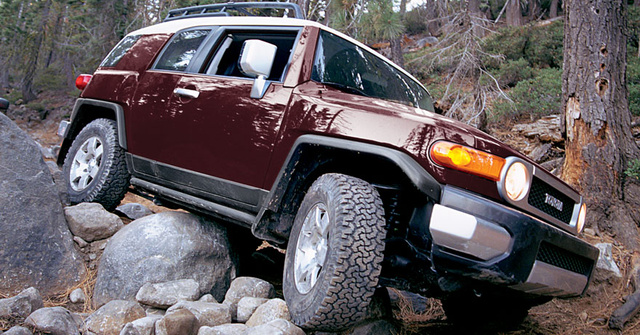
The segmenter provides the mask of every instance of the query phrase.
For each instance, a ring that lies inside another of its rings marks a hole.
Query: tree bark
[[[25,103],[35,99],[37,97],[33,89],[33,83],[38,63],[39,54],[44,38],[44,31],[48,18],[51,0],[49,0],[44,3],[42,12],[39,23],[36,27],[35,38],[33,45],[30,46],[31,49],[28,58],[25,71],[21,84],[21,88],[23,99]]]
[[[549,15],[549,19],[554,18],[558,16],[558,10],[559,0],[552,0],[550,4]]]
[[[483,20],[483,15],[480,9],[480,0],[469,0],[467,4],[468,5],[467,9],[470,16],[470,22],[472,26],[473,35],[480,38],[484,37]]]
[[[391,60],[395,63],[401,67],[404,67],[404,60],[402,48],[402,41],[405,34],[399,34],[401,35],[397,38],[390,40],[391,56]],[[404,22],[404,16],[406,12],[406,8],[407,0],[401,0],[400,4],[399,13],[400,17]]]
[[[521,26],[523,23],[520,0],[509,0],[506,10],[506,20],[508,25],[513,26]]]
[[[625,181],[624,174],[628,161],[640,156],[640,152],[631,134],[631,115],[628,109],[628,93],[625,81],[626,75],[626,2],[611,0],[589,1],[588,5],[581,0],[569,0],[565,2],[564,41],[563,101],[566,156],[562,178],[581,192],[589,208],[587,224],[609,233],[628,248],[640,249],[639,236],[636,224],[640,221],[638,196],[634,194],[640,188],[631,181]]]
[[[538,17],[540,13],[540,5],[539,0],[529,0],[529,22],[535,21]]]

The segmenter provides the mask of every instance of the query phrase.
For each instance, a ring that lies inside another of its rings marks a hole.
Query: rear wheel
[[[102,204],[105,209],[112,210],[119,204],[128,189],[130,176],[127,170],[124,155],[124,151],[119,145],[117,139],[117,125],[115,121],[107,119],[96,119],[85,126],[74,140],[66,157],[63,168],[66,179],[69,196],[72,203],[95,202]]]
[[[340,174],[326,174],[317,179],[309,189],[302,202],[295,219],[286,252],[283,291],[294,323],[304,328],[333,331],[346,328],[364,319],[378,283],[383,258],[384,240],[386,233],[383,207],[379,194],[373,186],[358,178]]]

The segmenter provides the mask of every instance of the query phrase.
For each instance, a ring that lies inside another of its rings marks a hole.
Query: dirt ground
[[[633,292],[634,288],[629,276],[632,252],[624,249],[611,238],[604,236],[584,235],[584,239],[592,243],[608,242],[613,244],[613,256],[624,277],[618,278],[607,273],[598,272],[586,294],[582,297],[568,300],[555,300],[533,308],[518,329],[507,332],[496,332],[464,329],[463,334],[484,334],[488,333],[508,335],[546,334],[640,334],[640,318],[636,316],[627,323],[623,331],[609,329],[608,320],[612,312],[623,304],[625,297]],[[12,106],[7,115],[32,136],[44,149],[45,154],[52,152],[47,159],[52,161],[56,155],[56,147],[61,142],[56,133],[59,121],[64,118],[68,118],[71,113],[74,99],[66,95],[51,95],[39,99],[45,110],[35,111],[23,106]],[[461,330],[448,322],[439,301],[430,298],[427,309],[424,313],[416,314],[409,305],[401,301],[395,304],[393,311],[395,320],[400,326],[401,334],[459,334]],[[48,297],[47,305],[64,305],[73,311],[84,312],[92,311],[89,303],[73,306],[64,294],[58,297]],[[101,250],[86,250],[86,254],[97,254],[97,258],[87,260],[92,276],[79,286],[89,293],[95,280],[95,264]],[[140,202],[155,212],[167,210],[163,207],[157,206],[147,200],[129,193],[123,202]],[[9,324],[7,320],[0,320],[0,330],[5,330]]]

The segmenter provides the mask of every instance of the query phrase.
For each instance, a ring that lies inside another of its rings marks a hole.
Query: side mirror
[[[3,98],[0,98],[0,110],[7,110],[9,107],[9,101]]]
[[[255,78],[250,97],[258,99],[263,97],[269,84],[267,80],[274,62],[277,47],[274,45],[264,41],[255,39],[245,40],[243,45],[239,62],[240,68],[245,75]]]

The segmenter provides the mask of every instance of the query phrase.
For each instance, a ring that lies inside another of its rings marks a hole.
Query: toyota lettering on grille
[[[562,211],[563,209],[563,202],[558,199],[547,193],[545,193],[545,203],[551,206],[559,211]]]

